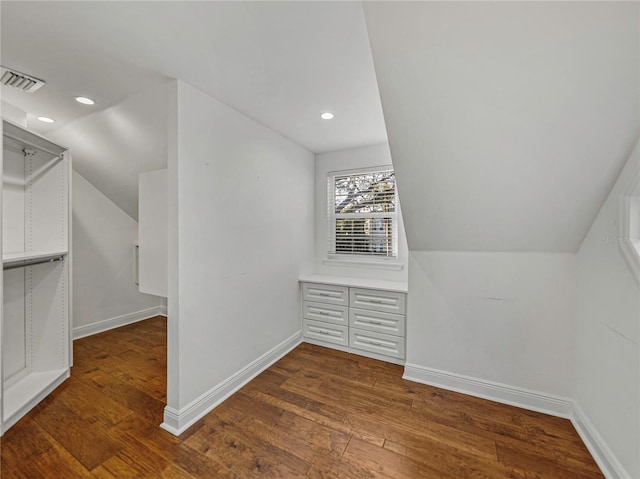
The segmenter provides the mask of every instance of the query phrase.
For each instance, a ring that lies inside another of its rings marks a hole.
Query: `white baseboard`
[[[506,404],[569,419],[572,413],[573,401],[569,399],[508,385],[448,372],[406,363],[403,378],[409,380]]]
[[[588,418],[581,409],[573,400],[526,389],[421,366],[406,363],[403,378],[409,380],[518,407],[568,419],[570,420],[597,464],[607,479],[632,479],[625,470]]]
[[[177,437],[197,421],[258,375],[301,343],[301,330],[233,375],[211,389],[180,410],[166,406],[164,412],[164,421],[160,426]]]
[[[153,307],[100,321],[86,325],[73,328],[73,338],[74,340],[109,330],[156,316],[160,315],[167,316],[167,306],[156,306]]]
[[[578,405],[574,403],[573,412],[571,421],[589,451],[607,479],[631,479],[631,477],[617,459],[597,430],[586,415]]]

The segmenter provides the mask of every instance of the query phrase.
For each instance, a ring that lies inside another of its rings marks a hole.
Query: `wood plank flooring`
[[[73,376],[8,432],[1,441],[1,475],[2,479],[143,478],[191,479],[214,478],[328,478],[531,479],[590,479],[603,477],[569,421],[402,380],[402,367],[306,344],[301,345],[238,392],[178,438],[160,429],[166,389],[166,319],[158,317],[74,342]]]

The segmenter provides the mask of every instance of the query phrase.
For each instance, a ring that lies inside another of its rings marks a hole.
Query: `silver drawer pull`
[[[318,314],[322,315],[329,316],[331,313],[324,311],[318,311]]]
[[[321,296],[330,296],[330,293],[318,292],[318,295]]]
[[[382,300],[378,299],[377,299],[372,298],[368,300],[372,303],[382,303]]]
[[[331,334],[327,331],[319,330],[320,335],[321,334],[328,335]]]
[[[381,343],[373,341],[369,341],[370,344],[376,346],[381,346]]]

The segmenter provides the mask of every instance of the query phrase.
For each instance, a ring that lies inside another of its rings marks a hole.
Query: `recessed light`
[[[36,118],[39,119],[37,120],[47,123],[53,123],[56,121],[53,119],[48,117],[40,116]]]
[[[325,112],[321,114],[321,118],[327,120],[333,119],[334,117],[334,115],[330,112]]]
[[[91,105],[95,104],[95,101],[89,98],[80,96],[75,98],[77,102],[87,105]]]

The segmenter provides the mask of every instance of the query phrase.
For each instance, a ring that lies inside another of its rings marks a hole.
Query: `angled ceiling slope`
[[[44,1],[37,2],[3,1],[0,5],[2,12],[2,64],[45,78],[47,86],[31,96],[2,89],[6,101],[28,112],[39,111],[59,121],[49,128],[36,122],[32,125],[44,134],[80,117],[87,109],[68,100],[79,95],[93,97],[102,108],[114,105],[130,95],[171,78],[181,79],[314,152],[319,152],[385,142],[386,134],[362,8],[360,2],[263,2],[179,1],[110,2]],[[329,122],[319,118],[323,111],[332,111],[336,118]]]
[[[2,100],[28,113],[29,128],[70,146],[76,170],[132,217],[137,218],[137,174],[166,166],[166,100],[161,92],[171,78],[181,79],[314,152],[319,152],[386,142],[386,133],[362,8],[359,2],[153,2],[1,1],[2,64],[46,79],[47,85],[33,94],[2,87]],[[96,105],[89,108],[72,100],[78,95],[96,99]],[[36,121],[38,114],[55,118],[57,123],[49,125]],[[336,115],[330,122],[320,119],[320,113],[329,110]]]
[[[576,252],[638,137],[640,51],[639,4],[635,2],[365,2],[364,9],[401,200],[410,250],[525,251]]]

